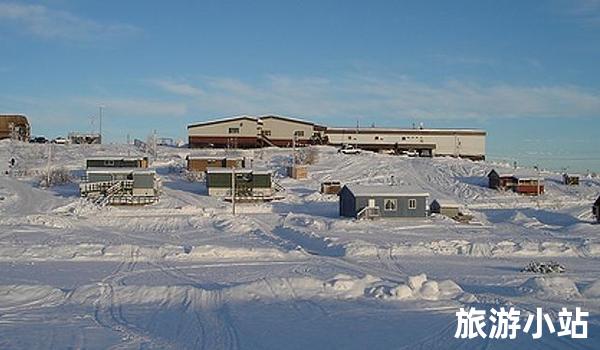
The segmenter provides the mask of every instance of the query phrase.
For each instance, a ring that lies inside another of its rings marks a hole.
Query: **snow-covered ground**
[[[300,181],[282,177],[291,150],[277,149],[230,151],[253,159],[254,166],[271,167],[286,190],[284,200],[262,205],[240,205],[236,216],[231,215],[230,203],[206,196],[203,183],[189,181],[180,172],[187,154],[225,154],[224,150],[159,149],[158,158],[152,164],[162,180],[161,202],[145,207],[96,207],[78,198],[77,182],[45,189],[36,185],[47,164],[47,145],[0,143],[0,170],[5,171],[10,157],[16,157],[18,176],[0,176],[0,348],[99,348],[291,349],[438,348],[600,348],[600,225],[592,224],[591,205],[600,193],[600,179],[585,178],[579,187],[562,186],[559,173],[546,173],[546,194],[539,199],[487,189],[485,176],[490,169],[506,165],[447,158],[423,159],[374,154],[344,155],[329,147],[318,147],[318,162],[309,167],[309,179]],[[337,179],[344,183],[387,184],[393,182],[420,187],[434,197],[459,201],[475,219],[468,225],[439,216],[415,220],[403,219],[360,221],[339,218],[337,197],[318,193],[320,182]],[[580,307],[590,313],[587,341],[547,333],[539,340],[520,332],[516,340],[454,339],[458,309],[473,307],[486,310],[513,306],[525,315],[541,306],[554,320],[561,307]],[[53,145],[53,165],[81,174],[87,156],[141,154],[131,145]],[[558,277],[519,272],[531,259],[556,260],[568,269]]]

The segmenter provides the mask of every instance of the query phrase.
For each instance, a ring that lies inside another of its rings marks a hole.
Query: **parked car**
[[[55,138],[52,142],[52,143],[57,144],[67,144],[68,142],[68,140],[66,138],[62,137],[59,137]]]
[[[361,150],[351,145],[344,145],[340,150],[339,148],[338,153],[349,154],[360,154],[361,152]]]
[[[410,151],[403,151],[402,154],[407,156],[410,157],[418,157],[419,155],[419,153],[418,152],[413,150],[408,150]]]
[[[37,136],[30,139],[30,143],[48,143],[48,140],[43,136]]]

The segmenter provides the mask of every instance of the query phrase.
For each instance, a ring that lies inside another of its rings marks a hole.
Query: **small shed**
[[[527,195],[534,195],[543,194],[545,190],[544,179],[537,173],[528,169],[518,169],[511,173],[501,173],[495,170],[491,170],[488,174],[489,184],[490,188],[505,190],[510,190],[517,193]]]
[[[564,174],[563,175],[563,182],[565,185],[574,186],[579,185],[580,181],[580,174],[566,173]]]
[[[308,176],[308,169],[306,165],[294,164],[296,165],[288,166],[287,169],[287,175],[292,178],[300,180],[301,179],[306,179]]]
[[[596,218],[596,221],[600,223],[600,195],[597,200],[595,202],[593,206],[593,212]]]
[[[232,157],[204,156],[192,156],[190,155],[186,157],[187,163],[187,170],[197,172],[203,172],[210,168],[229,168],[234,167],[239,169],[241,168],[245,168],[246,164],[245,158],[241,157]]]
[[[228,168],[234,167],[239,169],[240,168],[245,168],[246,166],[246,161],[244,157],[228,157],[224,159],[224,166]]]
[[[223,167],[224,163],[224,157],[204,156],[186,156],[187,164],[187,170],[190,171],[203,172],[207,170],[207,168],[219,168]]]
[[[382,217],[426,217],[428,214],[428,200],[429,194],[412,187],[377,185],[346,185],[339,191],[339,204],[340,216],[361,219],[365,218],[372,219]]]
[[[273,188],[272,173],[267,170],[241,169],[235,169],[235,192],[237,197],[246,197],[250,198],[255,197],[271,197],[274,193]],[[206,184],[209,196],[231,196],[233,170],[229,168],[208,168],[206,171]]]
[[[434,199],[430,205],[430,209],[432,213],[440,214],[448,217],[453,218],[457,217],[460,213],[461,205],[453,201],[445,199]]]
[[[321,183],[320,193],[325,194],[335,194],[335,195],[339,194],[339,193],[341,189],[341,183],[338,181],[329,181]]]
[[[514,174],[514,181],[515,185],[514,190],[515,192],[520,194],[534,196],[543,194],[545,190],[544,180],[537,172],[526,169],[521,169]]]

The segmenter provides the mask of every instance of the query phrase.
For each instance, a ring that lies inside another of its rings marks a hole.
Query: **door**
[[[369,199],[368,202],[368,207],[372,208],[376,206],[375,203],[375,199]]]

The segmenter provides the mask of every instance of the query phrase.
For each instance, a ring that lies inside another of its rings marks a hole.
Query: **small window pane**
[[[384,210],[387,211],[396,211],[397,209],[397,200],[395,199],[385,199],[384,202]]]
[[[408,207],[409,209],[413,209],[413,210],[417,208],[417,203],[416,199],[409,199],[408,203]]]

